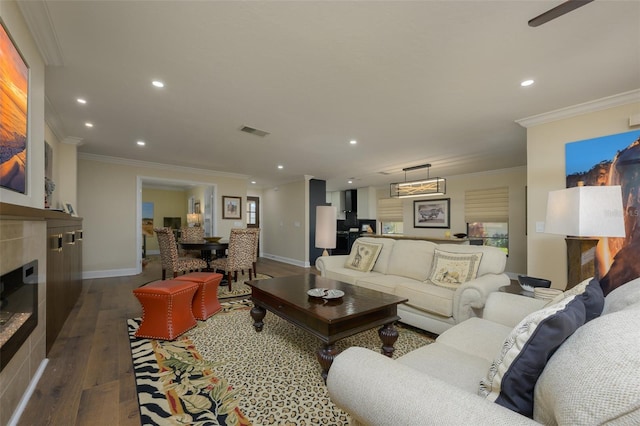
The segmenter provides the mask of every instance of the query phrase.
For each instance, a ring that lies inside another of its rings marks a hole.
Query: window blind
[[[394,198],[389,199],[379,199],[377,203],[377,218],[379,221],[390,222],[403,222],[403,206],[402,199]]]
[[[488,189],[470,190],[465,192],[465,219],[467,223],[482,222],[508,222],[509,214],[509,192],[508,187],[502,187]]]

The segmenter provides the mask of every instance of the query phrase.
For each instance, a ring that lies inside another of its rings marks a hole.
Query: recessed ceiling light
[[[355,140],[350,140],[350,144],[352,145],[356,145],[357,143],[357,141]]]
[[[354,182],[352,180],[348,180],[348,184],[352,184]]]
[[[164,83],[163,82],[158,80],[154,80],[153,82],[152,80],[152,85],[158,88],[162,88],[164,87]]]
[[[278,165],[277,167],[278,169],[282,169],[285,167],[282,165]]]
[[[77,102],[81,104],[85,104],[88,102],[85,99],[81,98],[77,98]]]
[[[534,84],[534,80],[530,79],[529,79],[521,82],[520,84],[522,87],[526,87]]]
[[[137,143],[137,145],[141,146],[145,146],[147,144],[144,141],[140,140],[138,140]]]
[[[256,181],[252,181],[249,183],[253,184],[256,184]]]
[[[93,124],[89,122],[86,122],[85,125],[86,127],[91,128],[93,127]]]

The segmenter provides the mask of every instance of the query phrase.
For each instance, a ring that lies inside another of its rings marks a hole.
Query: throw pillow
[[[479,394],[496,403],[528,417],[533,418],[533,399],[535,385],[547,362],[564,341],[585,323],[585,307],[581,299],[575,295],[566,298],[554,305],[532,313],[522,320],[512,331],[505,341],[498,357],[493,361],[486,378],[481,380]]]
[[[445,287],[455,289],[463,283],[476,278],[482,256],[482,252],[474,253],[453,253],[435,249],[433,265],[429,279],[434,284]]]
[[[364,272],[368,272],[372,270],[384,244],[371,243],[356,241],[353,245],[350,253],[346,261],[345,266],[347,268],[353,269]]]
[[[602,313],[605,301],[604,294],[599,282],[596,278],[590,278],[582,282],[557,296],[544,306],[550,306],[567,297],[574,296],[574,295],[580,297],[585,306],[586,312],[586,322],[587,322],[597,317]]]

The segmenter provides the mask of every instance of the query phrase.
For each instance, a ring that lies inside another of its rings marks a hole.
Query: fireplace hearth
[[[34,260],[0,277],[0,372],[5,367],[36,327],[38,323],[38,261]]]

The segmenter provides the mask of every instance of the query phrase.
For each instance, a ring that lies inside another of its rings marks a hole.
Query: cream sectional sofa
[[[494,247],[453,244],[437,244],[428,241],[412,240],[396,240],[388,238],[361,237],[357,241],[383,245],[371,272],[363,272],[345,267],[348,255],[326,256],[318,258],[315,265],[323,277],[329,278],[407,298],[408,302],[398,306],[398,313],[402,322],[434,333],[440,334],[449,328],[469,318],[481,316],[488,295],[511,283],[504,271],[506,260],[505,253]],[[455,289],[436,285],[429,280],[432,270],[435,249],[447,252],[468,254],[475,253],[482,253],[476,278],[464,283]]]
[[[503,353],[515,331],[523,331],[527,320],[550,308],[544,306],[546,301],[500,292],[492,293],[487,301],[484,318],[471,318],[446,331],[432,343],[395,359],[388,358],[376,352],[360,347],[349,348],[336,357],[329,372],[327,384],[329,394],[334,403],[351,415],[351,425],[523,425],[534,424],[557,425],[640,425],[640,278],[617,288],[605,297],[602,315],[568,331],[558,339],[561,345],[542,360],[528,388],[530,410],[526,416],[482,396],[480,381],[491,373],[495,360]],[[537,345],[532,341],[522,342],[516,338],[508,353],[515,348],[522,351],[515,356],[504,356],[503,360],[527,359],[526,368],[521,369],[525,376],[531,376],[535,358],[524,358],[523,353]],[[519,381],[512,398],[523,400],[521,393],[525,386]],[[570,322],[567,316],[555,324],[555,332]],[[531,336],[542,332],[540,323]],[[507,372],[500,383],[505,386]],[[545,334],[538,342],[548,340]],[[504,366],[495,371],[504,371]]]

